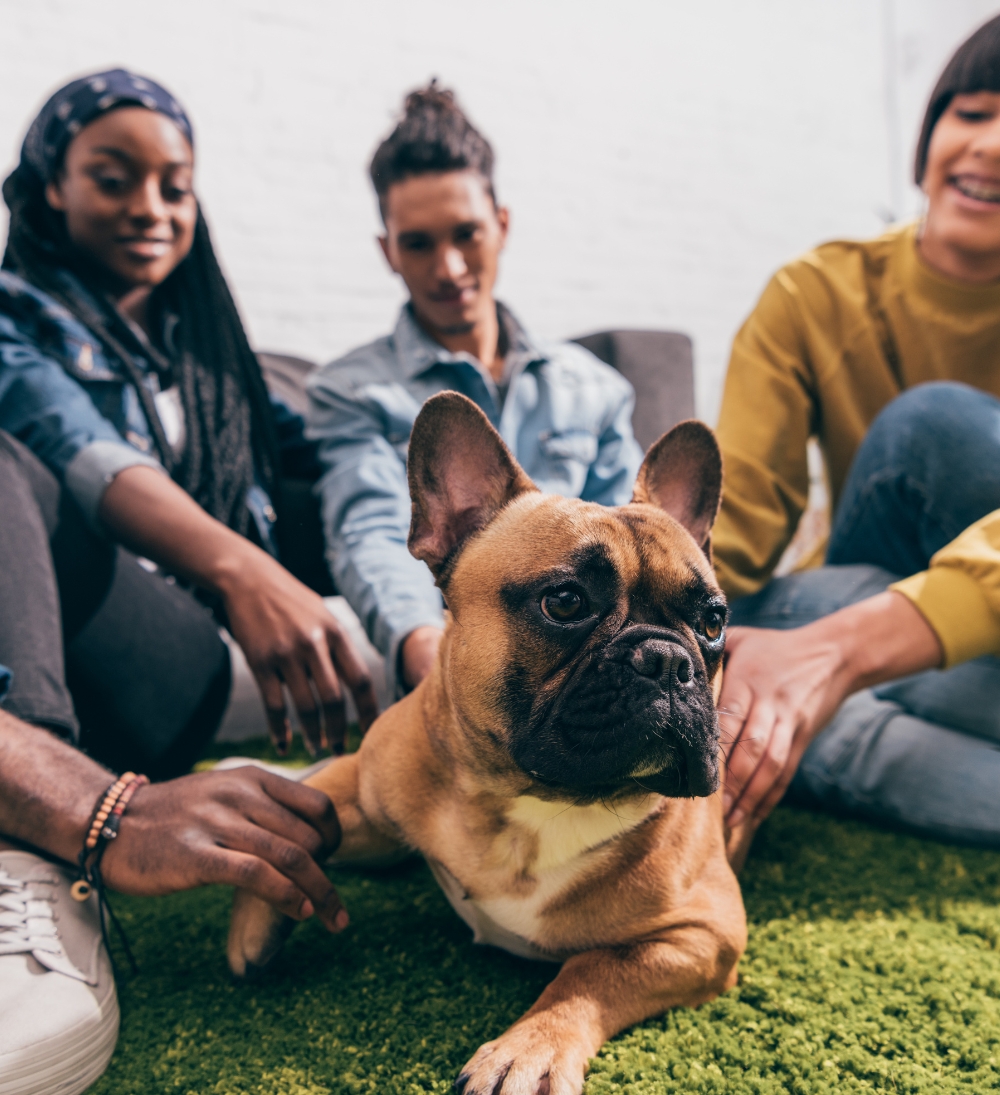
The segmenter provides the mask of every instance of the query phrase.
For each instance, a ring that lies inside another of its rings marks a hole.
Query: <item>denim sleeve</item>
[[[632,415],[635,397],[631,387],[623,379],[621,385],[616,385],[615,395],[598,440],[597,456],[589,470],[581,497],[584,500],[610,506],[627,504],[631,500],[636,476],[644,456],[632,430]]]
[[[444,627],[442,599],[425,564],[411,556],[406,546],[411,516],[405,462],[387,438],[377,408],[332,389],[319,375],[310,385],[311,406],[309,436],[319,442],[319,457],[326,471],[319,483],[327,557],[336,585],[363,623],[374,645],[382,652],[396,677],[397,692],[402,693],[402,683],[398,678],[398,648],[407,635],[419,626]]]
[[[64,483],[81,507],[93,527],[99,528],[97,512],[104,491],[117,473],[132,465],[146,465],[162,470],[158,462],[129,445],[110,422],[101,415],[85,390],[54,360],[10,327],[0,327],[0,426],[28,446]]]

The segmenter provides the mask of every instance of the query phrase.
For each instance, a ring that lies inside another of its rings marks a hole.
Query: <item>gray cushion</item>
[[[267,388],[284,401],[294,411],[305,416],[308,408],[308,400],[305,389],[305,381],[310,372],[315,368],[315,364],[305,359],[289,355],[261,351],[257,356]]]
[[[635,389],[636,403],[633,415],[633,430],[641,446],[646,449],[665,432],[679,422],[695,416],[693,354],[691,338],[681,333],[664,331],[618,330],[601,332],[579,337],[573,340],[622,373]]]

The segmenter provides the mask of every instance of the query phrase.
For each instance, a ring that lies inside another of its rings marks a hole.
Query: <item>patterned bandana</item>
[[[81,78],[60,89],[47,102],[30,127],[21,150],[21,162],[32,169],[46,183],[56,175],[70,141],[90,122],[114,109],[124,106],[138,106],[164,114],[175,123],[193,147],[193,132],[191,124],[184,110],[168,91],[153,81],[121,69],[116,69]]]

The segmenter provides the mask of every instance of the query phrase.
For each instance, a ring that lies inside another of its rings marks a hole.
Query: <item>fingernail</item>
[[[314,907],[309,899],[305,898],[300,905],[299,912],[302,918],[306,919],[314,914]]]
[[[735,809],[729,817],[729,824],[730,828],[736,828],[743,822],[745,817],[744,812],[740,809]]]
[[[349,916],[346,910],[342,908],[336,915],[334,923],[335,930],[340,931],[344,930],[350,922]]]
[[[724,792],[723,796],[724,814],[727,816],[733,802],[733,795],[727,792]]]

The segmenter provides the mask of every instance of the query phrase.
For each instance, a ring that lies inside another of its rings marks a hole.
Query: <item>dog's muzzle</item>
[[[675,632],[647,625],[632,625],[606,644],[580,658],[547,711],[539,711],[530,732],[516,743],[514,752],[519,764],[537,777],[584,792],[638,783],[649,790],[675,798],[711,795],[718,788],[718,727],[710,685],[702,661]]]

